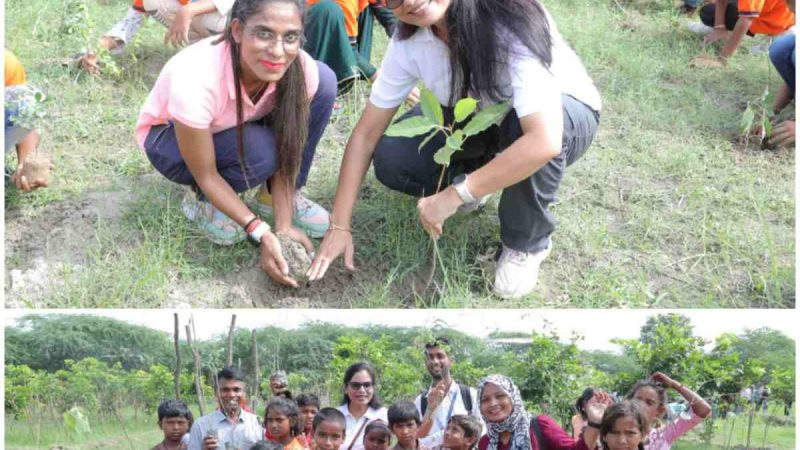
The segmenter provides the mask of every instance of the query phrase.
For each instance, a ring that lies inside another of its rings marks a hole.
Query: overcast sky
[[[270,325],[291,329],[310,321],[321,321],[353,326],[376,324],[391,326],[433,326],[438,323],[478,337],[483,337],[496,330],[529,332],[542,330],[546,321],[566,341],[574,331],[586,338],[577,344],[581,349],[617,351],[619,347],[609,342],[613,338],[637,338],[641,327],[649,316],[672,311],[666,310],[416,310],[281,310],[249,309],[245,310],[178,310],[182,330],[191,315],[195,318],[196,331],[200,339],[206,339],[215,335],[227,333],[232,312],[237,314],[237,327],[250,329]],[[780,310],[751,310],[674,310],[692,319],[695,334],[711,341],[724,332],[740,333],[745,330],[766,326],[779,330],[796,339],[796,323],[793,314]],[[128,310],[50,310],[51,313],[101,315],[171,333],[173,329],[173,310]],[[32,312],[29,310],[5,310],[5,325],[14,325],[16,317]]]

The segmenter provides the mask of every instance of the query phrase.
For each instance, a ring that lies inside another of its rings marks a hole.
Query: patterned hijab
[[[509,396],[512,402],[512,412],[506,419],[498,423],[489,422],[484,415],[483,419],[487,426],[489,441],[487,450],[497,450],[501,431],[509,431],[512,433],[509,450],[532,450],[532,445],[530,435],[530,416],[526,411],[519,390],[510,378],[500,375],[488,375],[480,381],[478,392],[478,399],[482,398],[483,390],[487,384],[492,384],[500,388],[505,394]]]

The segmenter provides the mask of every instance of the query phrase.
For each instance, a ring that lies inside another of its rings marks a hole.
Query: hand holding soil
[[[295,280],[302,285],[308,282],[307,272],[312,262],[308,249],[313,252],[313,247],[307,237],[301,232],[297,230],[307,242],[300,243],[297,238],[287,233],[278,233],[278,240],[281,246],[281,251],[288,266],[288,271],[289,277]]]
[[[24,192],[30,192],[40,187],[47,187],[49,183],[49,178],[50,172],[54,167],[51,161],[45,157],[39,157],[29,156],[25,161],[17,166],[17,170],[12,176],[12,180],[17,188]]]
[[[77,64],[79,68],[94,76],[100,76],[99,60],[98,56],[94,53],[88,52],[79,56],[77,60]]]
[[[271,232],[266,233],[262,238],[261,247],[261,268],[274,280],[286,286],[298,287],[297,279],[304,283],[308,281],[305,275],[311,263],[309,252],[313,252],[313,247],[307,236],[301,231],[293,227],[285,231],[278,232],[277,235]]]

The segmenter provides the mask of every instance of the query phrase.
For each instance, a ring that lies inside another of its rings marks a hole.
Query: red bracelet
[[[256,217],[250,221],[245,227],[245,232],[248,234],[252,233],[262,222],[260,218]]]

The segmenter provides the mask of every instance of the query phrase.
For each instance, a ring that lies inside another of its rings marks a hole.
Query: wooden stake
[[[174,313],[174,345],[176,357],[176,362],[174,376],[174,380],[175,398],[180,400],[180,385],[181,363],[181,359],[179,345],[179,318],[178,313]]]
[[[199,353],[192,341],[192,328],[187,324],[186,329],[187,341],[193,354],[195,373],[194,382],[201,416],[205,416],[205,404],[201,382],[201,362]]]

